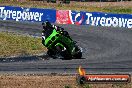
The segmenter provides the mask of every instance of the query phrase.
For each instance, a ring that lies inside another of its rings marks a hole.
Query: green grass
[[[108,8],[104,8],[105,13],[106,12],[115,13],[132,13],[132,8],[112,8],[114,9]]]
[[[11,33],[1,32],[0,33],[0,57],[14,56],[15,54],[16,56],[23,55],[32,55],[44,52],[46,49],[41,43],[41,38],[34,38],[32,37],[19,35]]]

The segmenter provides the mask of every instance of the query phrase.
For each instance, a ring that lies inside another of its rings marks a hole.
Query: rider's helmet
[[[50,22],[47,20],[46,21],[42,23],[44,29],[49,28],[52,26]]]

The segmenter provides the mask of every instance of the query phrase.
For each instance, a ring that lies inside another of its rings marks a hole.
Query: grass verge
[[[16,56],[31,55],[33,55],[44,52],[46,49],[42,44],[41,42],[41,38],[35,38],[28,36],[24,36],[12,33],[4,32],[0,32],[0,57]]]
[[[55,3],[48,3],[45,1],[46,2],[40,1],[25,1],[27,0],[21,1],[16,0],[12,1],[7,1],[5,0],[0,3],[1,6],[4,5],[2,6],[6,5],[15,6],[28,7],[43,8],[50,8],[64,10],[76,10],[80,11],[81,9],[81,11],[96,12],[104,12],[119,13],[132,14],[132,1],[118,2],[77,2],[71,1],[71,3],[69,4],[60,4],[59,2]]]
[[[6,76],[2,75],[1,77],[0,75],[0,88],[132,88],[132,82],[130,83],[123,83],[125,84],[121,83],[123,84],[119,83],[121,84],[114,83],[112,84],[113,83],[109,84],[91,84],[81,85],[81,86],[76,83],[76,79],[75,76],[54,76],[50,75],[46,76],[13,76],[15,75],[11,76]]]

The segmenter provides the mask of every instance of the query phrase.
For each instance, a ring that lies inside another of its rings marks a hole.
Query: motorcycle
[[[81,58],[82,58],[82,48],[75,44],[77,43],[71,39],[69,35],[69,37],[65,36],[64,37],[64,33],[66,33],[66,31],[58,31],[54,29],[53,30],[49,37],[45,38],[47,39],[42,38],[42,43],[46,48],[47,46],[48,52],[47,50],[47,55],[53,58],[59,58],[68,60],[74,58],[74,59]]]

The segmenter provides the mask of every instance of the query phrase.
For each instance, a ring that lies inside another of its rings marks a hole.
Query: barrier
[[[31,8],[16,7],[8,6],[4,6],[2,7],[1,5],[0,10],[0,19],[4,20],[8,20],[23,21],[37,22],[41,22],[47,20],[48,20],[53,23],[56,21],[56,10],[52,9],[45,9]]]
[[[108,26],[119,27],[132,28],[132,14],[115,14],[109,13],[93,12],[78,11],[64,10],[47,9],[33,8],[26,8],[20,7],[4,6],[0,6],[0,19],[3,20],[10,20],[21,21],[38,22],[42,22],[46,20],[48,20],[53,23],[64,24],[71,24],[84,25],[101,26]]]
[[[88,12],[80,11],[80,12],[68,10],[57,10],[56,14],[57,18],[56,16],[56,22],[60,24],[70,24],[85,25],[100,26],[106,26],[121,27],[132,28],[132,14],[113,14],[109,13],[93,12]]]

